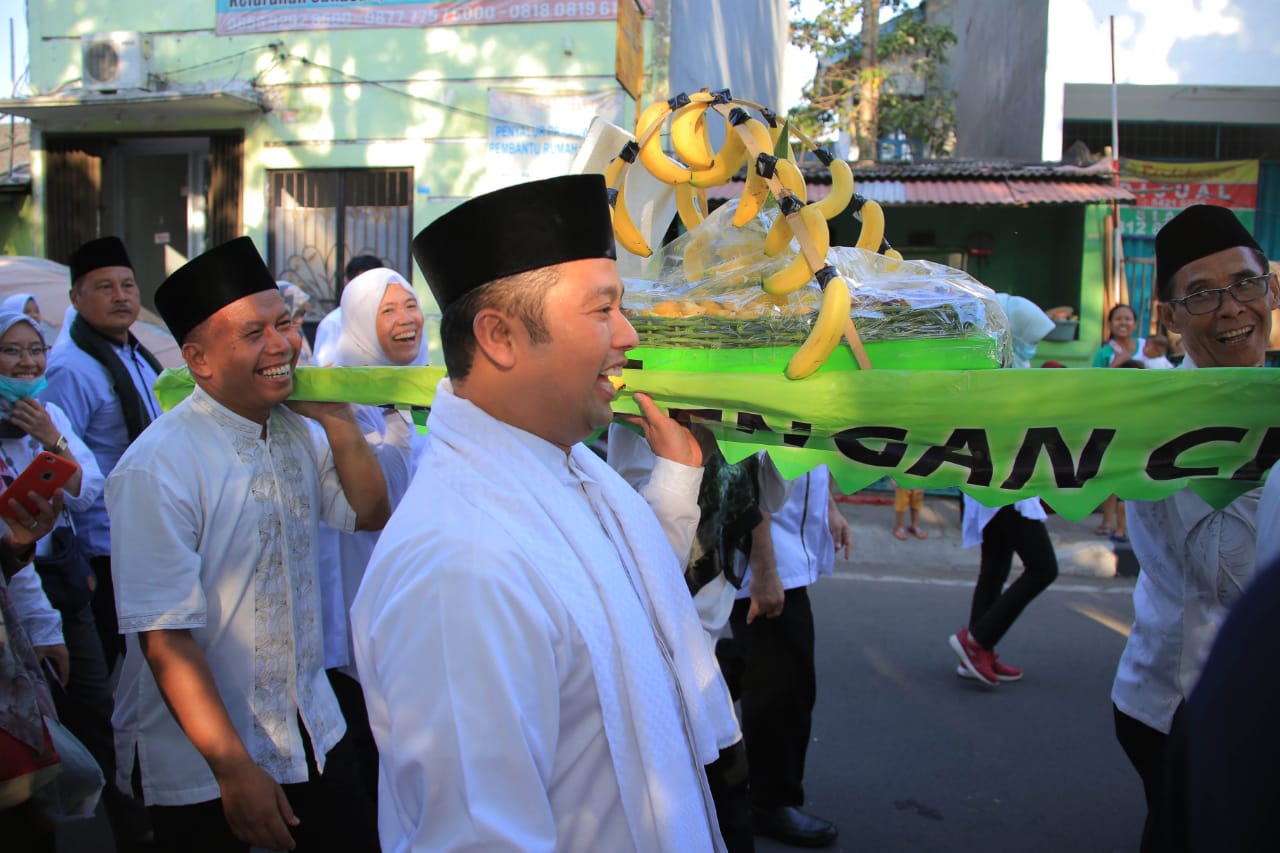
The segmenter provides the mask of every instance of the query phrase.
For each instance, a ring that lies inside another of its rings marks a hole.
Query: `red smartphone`
[[[50,452],[42,451],[0,496],[0,515],[10,516],[9,500],[17,500],[23,508],[33,515],[38,513],[28,496],[32,491],[51,502],[55,491],[63,486],[78,469],[77,465]]]

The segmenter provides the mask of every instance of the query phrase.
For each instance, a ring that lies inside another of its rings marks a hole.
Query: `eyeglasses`
[[[1172,298],[1164,301],[1169,304],[1181,304],[1191,315],[1203,315],[1213,313],[1221,308],[1225,294],[1229,292],[1236,302],[1242,304],[1254,301],[1266,294],[1273,272],[1262,275],[1240,280],[1231,285],[1222,288],[1202,290],[1182,298]]]
[[[7,346],[0,346],[0,355],[7,359],[16,360],[20,359],[24,353],[28,355],[33,359],[37,359],[44,356],[48,352],[49,347],[42,345],[33,345],[26,348],[11,345]]]

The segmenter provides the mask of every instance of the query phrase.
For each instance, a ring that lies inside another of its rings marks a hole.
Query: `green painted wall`
[[[935,206],[886,206],[886,238],[894,247],[903,247],[906,258],[912,257],[908,236],[915,232],[932,232],[938,252],[958,252],[966,256],[968,273],[994,290],[1024,296],[1046,309],[1071,305],[1080,316],[1079,339],[1068,343],[1043,342],[1039,347],[1037,362],[1051,358],[1073,366],[1086,366],[1100,345],[1102,286],[1102,221],[1107,209],[1104,205],[1054,205],[1015,207],[939,205]],[[861,225],[847,212],[831,222],[833,244],[854,245]],[[970,248],[990,249],[990,256],[969,255]]]

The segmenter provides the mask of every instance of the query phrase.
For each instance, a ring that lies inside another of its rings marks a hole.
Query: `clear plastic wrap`
[[[816,317],[822,293],[815,279],[787,296],[773,296],[761,289],[764,279],[790,263],[800,249],[796,240],[774,258],[764,254],[765,236],[779,212],[771,207],[742,228],[731,225],[736,204],[733,200],[709,215],[702,223],[642,261],[629,263],[621,270],[627,289],[623,305],[646,350],[710,350],[794,348],[803,343]],[[853,247],[832,247],[826,256],[852,290],[851,315],[861,338],[871,353],[875,344],[913,342],[912,351],[925,357],[919,367],[948,367],[947,350],[966,353],[954,366],[1003,366],[1012,357],[1008,323],[992,291],[963,271],[927,261],[900,261]],[[895,356],[890,367],[916,366]]]

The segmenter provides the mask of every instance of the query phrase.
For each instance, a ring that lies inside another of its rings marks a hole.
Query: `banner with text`
[[[1165,223],[1185,207],[1195,204],[1210,204],[1231,208],[1249,231],[1253,231],[1258,192],[1259,160],[1226,161],[1205,163],[1175,163],[1121,159],[1121,185],[1136,196],[1136,204],[1123,206],[1120,211],[1122,234],[1128,237],[1153,237]]]
[[[306,30],[453,26],[580,21],[611,21],[617,18],[618,0],[216,0],[216,34],[221,35]],[[647,0],[643,4],[647,10],[650,4]]]
[[[1066,518],[1084,518],[1113,493],[1127,499],[1156,500],[1188,485],[1218,508],[1257,484],[1280,455],[1280,369],[1255,368],[1154,371],[1110,370],[831,371],[793,382],[780,375],[625,370],[626,388],[614,403],[615,413],[638,413],[631,390],[649,392],[663,410],[682,410],[711,430],[729,462],[765,449],[789,479],[825,463],[844,492],[854,492],[890,475],[904,487],[956,487],[993,507],[1038,495]],[[429,408],[444,368],[303,368],[297,370],[294,398]],[[185,370],[166,370],[155,387],[162,406],[169,409],[190,393],[193,381]]]
[[[617,89],[600,93],[547,94],[509,89],[489,89],[489,136],[484,175],[477,183],[476,194],[492,191],[518,183],[563,175],[568,173],[593,117],[598,115],[616,124],[622,124],[625,92]]]

